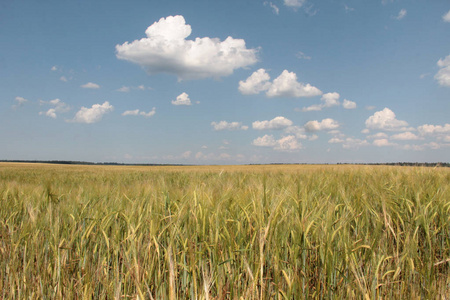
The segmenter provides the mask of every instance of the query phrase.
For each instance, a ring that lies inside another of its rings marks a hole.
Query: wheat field
[[[174,167],[88,166],[0,163],[0,297],[4,299],[308,299],[450,299],[450,169],[414,167],[298,165],[272,166],[180,166]]]

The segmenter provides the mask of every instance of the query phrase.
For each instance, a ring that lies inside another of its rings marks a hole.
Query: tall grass
[[[188,167],[182,168],[63,166],[0,164],[0,298],[26,298],[107,299],[115,298],[164,299],[289,299],[324,298],[328,299],[425,298],[450,298],[450,169],[345,166],[227,167]]]

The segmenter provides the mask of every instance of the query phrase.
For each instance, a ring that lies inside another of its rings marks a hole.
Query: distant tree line
[[[188,166],[191,164],[166,164],[144,163],[128,163],[106,162],[95,163],[93,162],[77,161],[55,160],[0,160],[0,162],[23,163],[39,163],[54,164],[77,165],[101,165],[134,166]],[[442,162],[395,162],[391,163],[337,163],[337,165],[376,165],[399,166],[409,166],[432,167],[450,167],[450,163]],[[303,163],[270,163],[270,165],[313,165],[315,164]],[[261,164],[248,164],[251,165],[263,165]],[[325,163],[325,165],[331,165],[333,164]]]

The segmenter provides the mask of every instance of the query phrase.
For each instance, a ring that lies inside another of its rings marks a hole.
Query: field
[[[450,168],[436,168],[368,166],[254,166],[164,167],[87,166],[1,163],[0,168],[0,298],[7,299],[138,299],[305,299],[314,298],[337,299],[450,299]]]

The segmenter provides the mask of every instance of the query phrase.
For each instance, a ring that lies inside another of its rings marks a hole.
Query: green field
[[[450,299],[450,168],[436,168],[367,166],[230,166],[198,167],[136,167],[86,166],[1,163],[0,168],[0,298],[7,299],[224,299],[305,299],[314,298],[337,299]]]

